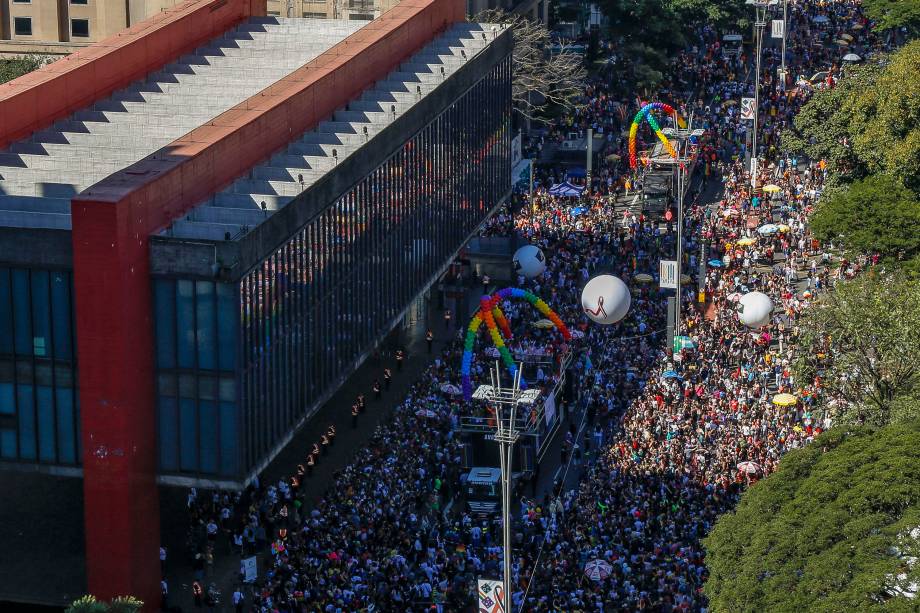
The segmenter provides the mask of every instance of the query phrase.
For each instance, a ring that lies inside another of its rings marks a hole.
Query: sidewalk
[[[398,371],[393,353],[381,347],[386,356],[371,357],[354,372],[331,398],[302,428],[259,477],[263,486],[290,477],[330,425],[335,425],[337,435],[327,454],[320,457],[311,476],[305,478],[300,490],[306,492],[304,510],[308,511],[320,500],[327,489],[335,486],[334,475],[349,463],[355,450],[367,445],[377,425],[387,419],[406,395],[411,386],[456,335],[459,325],[466,326],[466,315],[455,316],[449,331],[445,331],[442,309],[437,308],[437,301],[434,295],[428,307],[426,317],[407,329],[399,330],[397,344],[404,349],[406,355],[402,370]],[[161,509],[163,540],[169,550],[167,577],[170,594],[169,605],[194,610],[191,588],[194,576],[190,562],[186,560],[185,537],[187,526],[186,498],[188,491],[184,488],[164,488],[161,492]],[[215,547],[215,561],[213,573],[205,576],[204,587],[213,582],[221,593],[221,603],[215,611],[233,611],[231,596],[238,583],[241,556],[231,551],[230,538],[221,533]],[[383,370],[389,366],[393,376],[390,390],[383,392],[381,399],[375,401],[372,389],[375,378],[383,386]],[[359,416],[358,428],[352,428],[351,407],[360,393],[366,395],[367,411]],[[429,328],[434,334],[433,351],[428,354],[425,334]],[[266,554],[258,554],[259,578],[264,578]],[[478,301],[480,286],[476,286],[468,294],[468,302]]]

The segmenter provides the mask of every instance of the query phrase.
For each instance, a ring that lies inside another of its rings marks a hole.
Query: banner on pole
[[[246,583],[251,583],[255,581],[258,575],[257,566],[257,558],[253,556],[241,560],[241,573],[243,577],[243,581]]]
[[[478,579],[479,613],[505,613],[503,586],[502,581],[489,579]]]
[[[740,111],[742,120],[754,120],[755,99],[753,98],[742,97],[741,102]]]
[[[677,260],[660,260],[660,281],[659,286],[663,289],[677,289]]]
[[[781,18],[776,20],[772,20],[771,24],[772,26],[771,33],[771,37],[775,39],[780,39],[784,38],[784,29],[785,23]]]

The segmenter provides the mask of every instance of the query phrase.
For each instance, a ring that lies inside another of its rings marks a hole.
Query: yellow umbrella
[[[682,284],[686,284],[690,282],[691,278],[688,274],[682,274],[681,277],[681,282]]]
[[[638,282],[652,282],[653,278],[650,274],[644,273],[639,273],[634,276],[634,280]]]
[[[778,224],[777,226],[778,232],[789,232],[791,228],[788,225],[784,224]]]
[[[835,40],[835,43],[841,46],[846,46],[850,43],[842,38],[840,39]]]
[[[533,327],[545,329],[553,328],[554,326],[553,322],[547,319],[542,319],[532,323]]]
[[[762,189],[763,192],[772,193],[780,192],[783,190],[780,186],[773,184],[767,184]]]
[[[738,240],[736,244],[743,247],[750,246],[756,243],[756,238],[750,237],[745,237],[739,240]]]
[[[794,395],[786,393],[781,393],[783,394],[778,394],[773,397],[772,401],[774,405],[782,407],[786,407],[793,406],[797,404],[797,399]]]
[[[853,40],[853,36],[847,33],[845,33],[840,36],[842,40],[843,39],[847,40],[848,42],[852,42]]]

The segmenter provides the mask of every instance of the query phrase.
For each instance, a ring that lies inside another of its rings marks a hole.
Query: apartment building
[[[371,20],[376,18],[397,4],[400,0],[268,0],[267,7],[268,14],[272,16],[288,17]]]
[[[0,0],[0,56],[27,53],[41,53],[55,55],[69,54],[79,48],[104,39],[158,12],[179,4],[183,0]]]

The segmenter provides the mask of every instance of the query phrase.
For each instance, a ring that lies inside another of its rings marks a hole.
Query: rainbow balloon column
[[[540,298],[529,291],[517,288],[504,288],[491,296],[485,295],[480,299],[480,308],[469,324],[465,338],[464,351],[461,362],[462,387],[464,396],[469,401],[472,396],[472,384],[470,374],[475,338],[480,326],[485,323],[493,342],[512,377],[516,376],[518,368],[510,352],[504,341],[513,338],[510,326],[500,307],[502,300],[523,299],[535,307],[541,314],[552,322],[566,340],[571,340],[571,333],[556,313]],[[521,386],[526,387],[525,383],[522,379]]]
[[[676,114],[675,109],[667,104],[659,102],[652,102],[643,106],[634,118],[630,129],[628,145],[629,153],[630,167],[634,169],[637,167],[636,148],[636,137],[639,126],[644,119],[648,122],[649,126],[654,130],[656,135],[662,142],[664,147],[673,158],[678,158],[677,153],[667,138],[663,133],[660,126],[651,111],[657,109],[667,114],[672,115]],[[686,125],[682,117],[677,117],[678,125],[685,129]]]

